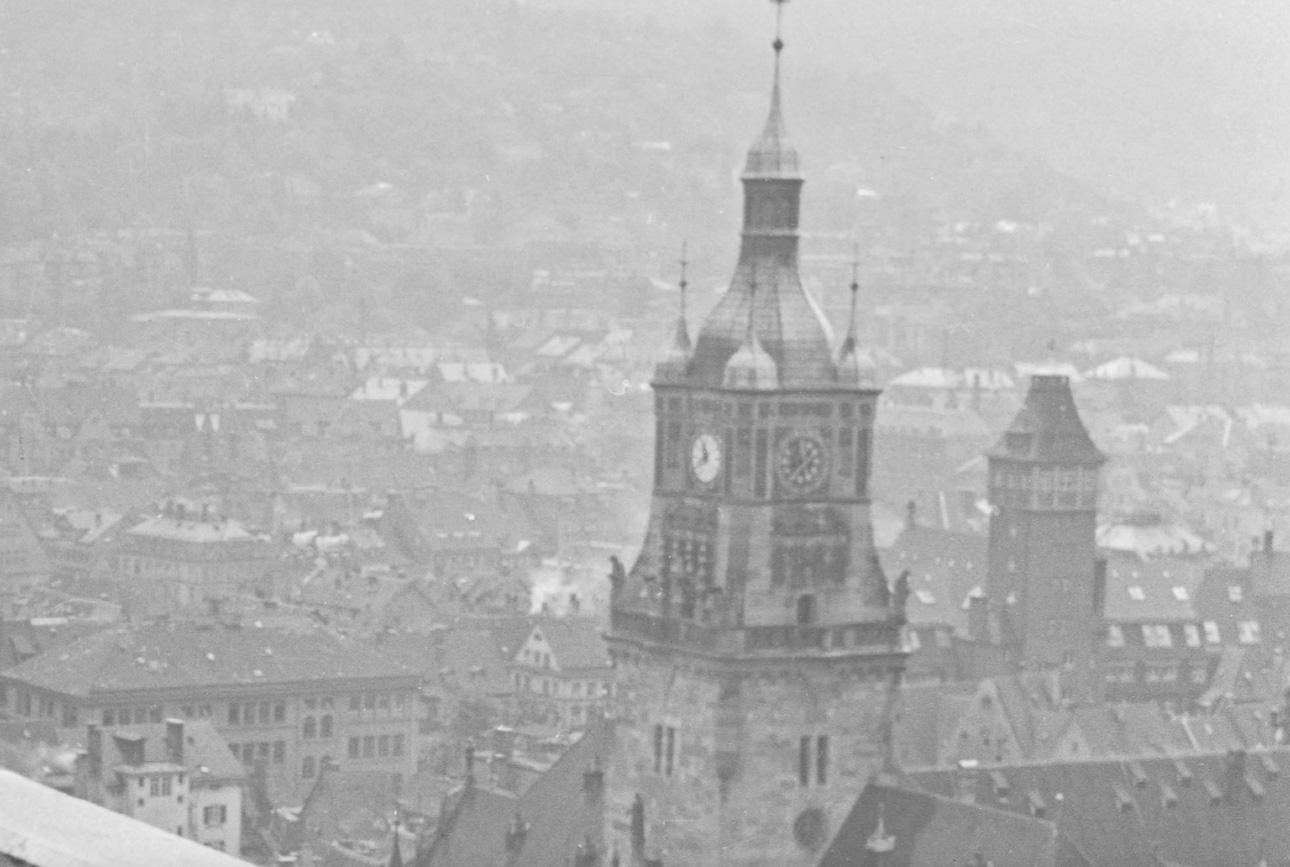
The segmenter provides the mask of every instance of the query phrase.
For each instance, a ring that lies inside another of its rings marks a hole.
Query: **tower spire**
[[[781,55],[785,44],[782,38],[782,11],[787,0],[770,0],[776,6],[776,22],[775,37],[771,44],[774,52],[773,73],[770,106],[766,122],[760,137],[749,151],[744,175],[797,177],[799,169],[797,153],[789,141],[782,115],[781,102]]]
[[[856,324],[858,289],[858,272],[859,246],[857,242],[853,246],[852,269],[852,277],[850,285],[850,306],[847,333],[842,348],[842,356],[853,354],[856,350]]]
[[[687,277],[688,262],[687,257],[687,241],[683,240],[681,250],[681,257],[678,263],[680,267],[680,276],[678,286],[680,293],[680,319],[683,324],[687,321],[687,290],[688,286]],[[687,331],[686,343],[688,344],[688,333]]]

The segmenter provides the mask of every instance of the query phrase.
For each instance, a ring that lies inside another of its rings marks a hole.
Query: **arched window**
[[[320,736],[324,738],[328,738],[332,736],[333,732],[333,719],[331,715],[325,715],[321,717],[320,726]]]
[[[306,779],[314,778],[315,773],[315,759],[311,756],[305,756],[302,761],[302,777]]]
[[[303,728],[303,736],[306,738],[312,738],[316,736],[316,722],[314,717],[309,716],[304,719]]]
[[[798,625],[809,625],[816,621],[816,601],[814,595],[810,594],[805,594],[800,596],[797,602],[797,611],[796,620]]]

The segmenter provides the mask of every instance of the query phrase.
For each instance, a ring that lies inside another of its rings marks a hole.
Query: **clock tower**
[[[835,349],[827,322],[798,279],[798,227],[802,175],[781,117],[779,63],[783,43],[777,36],[769,118],[745,160],[742,247],[731,285],[691,342],[683,307],[671,349],[656,367],[654,485],[650,522],[632,569],[614,577],[609,642],[616,670],[614,755],[609,765],[606,839],[623,864],[814,864],[869,777],[890,762],[890,719],[902,672],[903,581],[890,591],[874,551],[869,510],[871,435],[877,394],[857,358],[854,331],[856,283],[852,283],[852,323],[846,339]]]

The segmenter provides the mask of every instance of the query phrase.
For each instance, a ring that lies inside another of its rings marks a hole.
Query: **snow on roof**
[[[354,400],[393,401],[401,405],[424,388],[429,381],[422,379],[404,379],[396,377],[375,376],[368,379],[351,394],[350,398]]]
[[[1140,359],[1127,356],[1123,356],[1101,364],[1084,374],[1086,378],[1105,381],[1128,380],[1169,380],[1169,375],[1159,368]]]

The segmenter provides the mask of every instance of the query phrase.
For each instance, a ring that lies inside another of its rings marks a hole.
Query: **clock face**
[[[720,440],[711,433],[703,433],[695,438],[691,451],[691,468],[696,479],[705,484],[711,483],[720,472],[722,459],[722,450]]]
[[[812,435],[798,433],[789,436],[780,442],[776,454],[776,473],[781,483],[794,492],[799,493],[811,491],[819,487],[825,478],[827,458],[825,448],[821,440]]]

